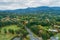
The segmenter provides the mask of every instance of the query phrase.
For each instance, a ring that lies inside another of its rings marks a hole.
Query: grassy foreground
[[[0,34],[0,40],[10,40],[15,36],[17,35],[13,34],[15,35],[11,34]]]
[[[4,34],[4,30],[5,28],[7,32],[9,29],[15,30],[19,30],[20,28],[16,26],[18,25],[9,25],[11,26],[6,26],[0,29],[1,30],[0,35],[0,40],[10,40],[14,37],[18,35],[17,34],[5,33]]]

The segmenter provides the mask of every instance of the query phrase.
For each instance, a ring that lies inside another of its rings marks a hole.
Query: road
[[[37,37],[34,36],[32,31],[28,28],[25,26],[25,28],[29,34],[30,38],[30,40],[43,40],[41,38]],[[19,38],[17,37],[12,40],[21,40],[20,36]]]
[[[41,40],[39,39],[43,40],[41,38],[37,37],[34,36],[32,31],[25,26],[25,28],[29,34],[30,38],[30,40]]]

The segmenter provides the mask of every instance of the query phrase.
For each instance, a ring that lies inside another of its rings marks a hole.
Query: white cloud
[[[31,7],[44,6],[59,6],[60,8],[60,0],[0,0],[0,9],[4,10],[5,9],[13,9],[24,8]]]

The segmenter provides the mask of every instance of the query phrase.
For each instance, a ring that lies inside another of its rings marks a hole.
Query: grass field
[[[2,28],[2,30],[6,29],[6,30],[10,29],[17,30],[21,28],[16,26],[18,25],[8,25],[10,26],[6,26]]]
[[[0,40],[10,40],[14,37],[18,35],[17,34],[13,34],[9,33],[5,34],[4,31],[5,28],[6,30],[6,31],[10,29],[15,30],[19,30],[20,28],[16,26],[18,25],[9,25],[11,26],[6,26],[0,29],[1,31],[0,36]]]
[[[13,34],[0,34],[0,40],[10,40],[17,35]]]

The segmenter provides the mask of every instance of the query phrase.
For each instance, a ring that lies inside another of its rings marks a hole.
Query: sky
[[[29,7],[33,7],[46,6],[55,7],[57,7],[55,6],[60,7],[60,0],[0,0],[0,10],[9,10],[20,9],[24,9]]]

